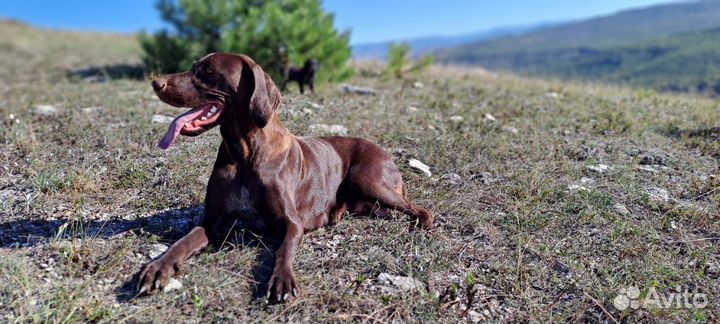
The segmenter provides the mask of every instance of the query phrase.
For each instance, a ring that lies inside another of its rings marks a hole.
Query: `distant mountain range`
[[[492,38],[434,51],[436,61],[453,64],[479,65],[491,70],[503,70],[532,75],[546,75],[564,78],[596,80],[618,82],[663,90],[720,92],[720,1],[693,1],[667,4],[625,11],[611,15],[534,30],[518,34]]]
[[[422,37],[399,41],[408,43],[412,50],[411,55],[415,57],[420,55],[438,50],[495,38],[520,34],[545,28],[549,28],[561,24],[556,22],[546,22],[534,24],[504,27],[495,28],[490,30],[451,36],[432,36]],[[361,59],[371,59],[382,60],[386,58],[388,48],[391,43],[389,40],[384,42],[362,43],[363,44],[352,45],[352,54],[354,58]]]

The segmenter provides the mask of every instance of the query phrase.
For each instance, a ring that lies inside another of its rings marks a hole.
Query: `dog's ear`
[[[244,63],[242,77],[246,82],[241,81],[241,85],[246,83],[246,95],[250,93],[249,106],[249,111],[250,117],[257,126],[261,128],[266,126],[275,110],[277,109],[281,102],[281,95],[271,78],[263,69],[250,58],[245,56],[241,56]]]

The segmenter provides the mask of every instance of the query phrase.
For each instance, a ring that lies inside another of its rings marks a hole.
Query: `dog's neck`
[[[221,133],[223,138],[223,142],[232,160],[233,164],[241,164],[248,167],[253,167],[268,161],[276,159],[287,153],[290,147],[292,136],[287,128],[284,127],[277,116],[274,113],[265,127],[260,128],[251,123],[244,123],[237,125],[225,124],[221,125]]]

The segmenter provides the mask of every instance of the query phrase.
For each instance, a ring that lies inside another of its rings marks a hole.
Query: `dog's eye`
[[[196,77],[201,78],[201,79],[204,78],[212,76],[214,73],[214,71],[208,68],[204,68],[196,71]]]

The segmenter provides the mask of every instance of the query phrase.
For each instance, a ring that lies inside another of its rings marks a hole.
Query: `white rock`
[[[424,84],[418,81],[413,83],[413,87],[419,89],[424,88]]]
[[[303,108],[302,110],[297,110],[289,108],[281,110],[283,113],[292,117],[300,117],[308,115],[312,115],[313,111],[307,108]]]
[[[346,93],[356,94],[363,95],[374,95],[376,94],[375,90],[371,88],[355,86],[347,84],[343,84],[338,88],[342,91]]]
[[[615,203],[613,206],[613,210],[617,213],[621,215],[626,216],[630,214],[630,212],[624,204],[620,203]]]
[[[491,114],[488,113],[484,115],[484,119],[488,121],[491,121],[492,122],[497,120],[496,117]]]
[[[650,173],[656,173],[659,171],[653,167],[649,165],[638,165],[637,168],[638,170]]]
[[[501,129],[507,132],[517,135],[519,132],[517,128],[509,126],[502,126]]]
[[[182,289],[183,285],[180,281],[174,278],[170,278],[166,286],[164,287],[163,292],[170,292],[170,291]]]
[[[588,177],[584,177],[580,179],[580,183],[584,185],[594,185],[596,182],[596,180]]]
[[[587,192],[591,191],[587,188],[583,186],[575,184],[570,184],[572,185],[568,185],[568,191],[571,192],[579,192],[581,191]]]
[[[164,124],[168,124],[172,122],[174,119],[173,117],[164,115],[153,115],[151,121],[154,123]]]
[[[421,290],[425,288],[424,283],[417,279],[409,277],[397,276],[391,275],[387,273],[381,273],[377,278],[377,282],[382,285],[381,290],[388,293],[393,293],[416,290]]]
[[[102,107],[87,107],[85,108],[81,108],[81,111],[86,114],[90,114],[97,113],[101,112],[103,109]]]
[[[424,173],[429,177],[433,176],[432,175],[431,171],[429,166],[418,160],[413,158],[412,158],[408,160],[408,165],[413,168],[419,170]]]
[[[309,103],[311,107],[315,109],[319,109],[323,108],[323,106],[319,104],[312,102]]]
[[[35,113],[46,116],[50,116],[54,115],[58,112],[57,108],[51,105],[36,105],[34,108]]]
[[[449,118],[451,120],[449,121],[456,122],[461,122],[465,119],[462,116],[454,115]]]
[[[586,169],[598,173],[603,174],[607,173],[610,169],[610,167],[606,165],[602,164],[598,164],[596,165],[592,165],[586,166]]]
[[[491,173],[487,172],[481,172],[480,174],[473,176],[476,178],[480,179],[480,181],[484,184],[490,184],[498,182],[504,179],[503,178],[502,176],[493,176]]]
[[[459,175],[455,173],[447,173],[442,176],[442,179],[446,181],[448,183],[452,185],[458,185],[462,183],[462,177]]]
[[[474,310],[470,310],[467,315],[468,315],[468,319],[473,323],[478,323],[482,321],[483,319],[483,315],[480,313]]]
[[[559,98],[559,94],[555,92],[549,92],[545,94],[546,97],[555,99]]]
[[[336,135],[345,136],[348,134],[348,130],[345,126],[341,125],[314,124],[309,126],[310,131],[323,134]]]
[[[152,244],[148,249],[148,255],[151,259],[155,259],[161,255],[168,249],[167,245],[156,243],[158,244]]]
[[[4,190],[0,190],[0,200],[4,201],[8,201],[11,197],[17,197],[18,195],[19,194],[15,191],[10,189],[2,189]]]
[[[421,110],[416,107],[412,106],[409,106],[403,109],[403,111],[407,113],[414,113],[419,111]]]
[[[645,193],[647,194],[648,198],[651,202],[658,203],[666,203],[670,202],[671,198],[667,190],[661,188],[655,187],[650,187],[645,189]]]

